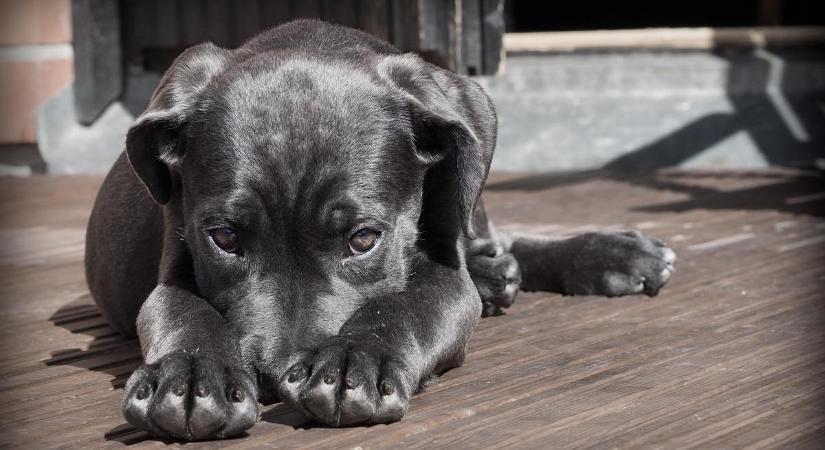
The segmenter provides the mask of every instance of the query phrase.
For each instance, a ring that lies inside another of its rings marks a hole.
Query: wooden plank
[[[178,21],[177,26],[180,31],[180,35],[182,40],[181,44],[186,47],[198,44],[208,40],[207,21],[207,13],[206,2],[199,0],[177,0],[179,7]]]
[[[338,429],[317,427],[282,404],[262,408],[262,420],[243,437],[227,441],[196,443],[203,448],[350,448],[499,448],[509,446],[523,448],[819,448],[825,433],[825,346],[823,300],[825,269],[821,262],[825,249],[825,198],[821,198],[821,174],[779,170],[722,173],[676,172],[636,175],[596,172],[581,176],[528,176],[494,174],[485,195],[488,213],[501,228],[569,232],[602,226],[639,227],[670,242],[680,256],[673,281],[657,298],[564,297],[542,293],[523,293],[505,316],[482,320],[471,340],[466,364],[443,375],[441,381],[414,398],[408,415],[396,424]],[[125,444],[144,447],[167,446],[126,425],[119,410],[122,384],[140,360],[137,344],[112,335],[84,288],[81,245],[86,219],[101,178],[37,178],[0,180],[0,233],[11,253],[0,258],[0,407],[0,448],[121,448]],[[740,235],[753,236],[709,246],[702,244]]]
[[[504,0],[482,0],[482,8],[483,22],[482,26],[483,42],[483,74],[490,75],[498,73],[503,62],[503,54],[502,41],[504,33],[504,21],[503,16]]]
[[[259,6],[260,8],[262,22],[262,26],[264,29],[276,26],[289,20],[290,14],[289,0],[260,0]]]
[[[143,60],[142,49],[147,46],[154,46],[157,33],[155,29],[156,23],[154,19],[155,14],[154,9],[155,3],[151,1],[127,0],[120,3],[122,10],[121,18],[123,31],[122,36],[123,44],[124,59],[128,64],[143,68]]]
[[[461,25],[460,29],[461,41],[461,55],[459,68],[461,73],[467,74],[472,76],[481,74],[483,71],[483,56],[482,47],[483,43],[482,26],[482,10],[481,6],[482,0],[461,0]]]
[[[391,21],[390,0],[357,0],[356,6],[358,11],[357,26],[361,29],[378,37],[387,41],[391,41],[392,39],[390,28]]]
[[[421,39],[419,31],[420,27],[420,14],[418,1],[397,0],[391,0],[391,21],[392,43],[397,47],[403,51],[411,51],[419,48]]]
[[[256,0],[241,0],[232,2],[233,16],[233,33],[232,46],[240,46],[248,39],[257,34],[265,28],[263,20],[260,1]]]
[[[290,14],[292,19],[303,18],[320,18],[321,16],[320,0],[290,0]]]
[[[419,46],[416,50],[428,61],[446,69],[455,70],[457,66],[457,39],[455,23],[455,17],[456,11],[454,2],[438,0],[420,0],[419,5],[419,33],[420,39]]]
[[[153,1],[154,5],[153,9],[155,14],[154,18],[156,34],[155,43],[158,47],[175,48],[183,46],[184,43],[180,35],[179,18],[179,14],[183,14],[180,10],[179,2],[182,0],[148,0]]]
[[[321,0],[321,4],[320,8],[322,13],[321,18],[326,21],[350,27],[357,27],[357,17],[359,13],[356,0]]]
[[[226,47],[235,45],[235,39],[234,32],[235,28],[232,19],[237,17],[233,12],[233,4],[232,0],[211,0],[204,3],[204,25],[205,30],[204,34],[206,39],[219,46]]]

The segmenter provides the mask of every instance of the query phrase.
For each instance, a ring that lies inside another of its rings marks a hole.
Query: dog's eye
[[[381,232],[368,228],[362,228],[355,232],[349,239],[349,246],[350,252],[354,255],[360,255],[365,253],[372,249],[377,242]]]
[[[231,228],[223,227],[209,230],[210,237],[217,247],[225,252],[233,254],[241,254],[237,234]]]

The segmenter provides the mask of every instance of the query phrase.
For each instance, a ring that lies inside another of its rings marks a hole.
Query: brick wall
[[[37,134],[36,112],[39,105],[73,81],[73,63],[71,41],[71,0],[0,0],[0,144],[11,143],[35,143]]]

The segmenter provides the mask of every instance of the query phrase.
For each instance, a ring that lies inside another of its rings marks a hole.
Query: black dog
[[[129,422],[156,435],[189,440],[228,437],[251,427],[257,419],[257,402],[284,401],[310,418],[335,426],[397,421],[406,413],[410,397],[432,377],[463,362],[466,344],[482,313],[493,314],[512,303],[519,288],[575,294],[655,294],[671,275],[674,254],[660,242],[632,233],[591,233],[564,240],[495,235],[488,223],[480,199],[496,141],[496,116],[491,101],[474,81],[438,68],[362,32],[305,19],[269,30],[232,52],[206,43],[183,52],[166,73],[146,110],[129,130],[125,154],[116,162],[99,193],[87,232],[86,269],[90,290],[106,318],[121,334],[139,337],[146,363],[132,374],[125,388],[124,413]]]

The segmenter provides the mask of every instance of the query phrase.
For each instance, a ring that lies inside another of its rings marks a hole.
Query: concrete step
[[[792,49],[772,50],[758,48],[722,51],[631,51],[508,55],[506,70],[502,75],[478,79],[494,100],[498,110],[500,123],[498,145],[493,168],[499,170],[569,170],[607,167],[644,170],[665,166],[751,168],[772,165],[810,167],[822,163],[825,153],[825,62],[821,49]]]

